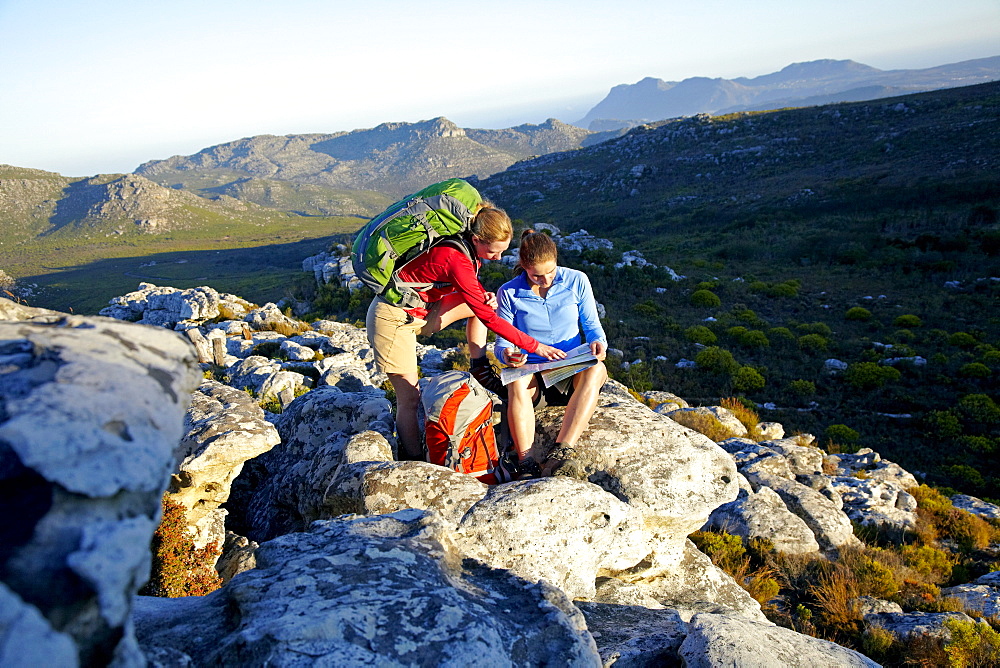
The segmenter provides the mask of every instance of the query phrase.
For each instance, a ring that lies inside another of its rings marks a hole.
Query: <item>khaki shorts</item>
[[[374,352],[374,357],[377,368],[382,372],[388,374],[414,374],[418,372],[416,349],[416,337],[427,323],[423,320],[409,315],[401,308],[390,304],[377,297],[370,304],[366,318],[367,336]]]

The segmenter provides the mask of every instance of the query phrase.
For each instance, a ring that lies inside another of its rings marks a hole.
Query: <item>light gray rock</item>
[[[746,538],[764,538],[772,541],[776,550],[789,554],[805,554],[818,552],[820,548],[812,532],[802,519],[789,511],[777,493],[767,487],[761,486],[757,493],[741,491],[740,496],[737,500],[720,506],[711,515],[704,529],[715,529]]]
[[[756,452],[742,451],[733,455],[738,469],[745,477],[759,473],[764,473],[788,479],[794,479],[795,475],[787,458],[777,453],[760,447]]]
[[[308,327],[298,321],[283,314],[276,304],[268,303],[250,311],[243,319],[248,323],[251,329],[259,331],[272,331],[281,333],[288,337],[299,333]]]
[[[588,428],[576,445],[579,460],[584,468],[587,479],[632,506],[644,516],[647,528],[662,539],[658,550],[664,563],[681,558],[684,537],[702,526],[716,506],[736,498],[738,486],[733,459],[708,438],[654,412],[634,399],[618,383],[609,382],[602,390],[597,408]],[[534,446],[538,458],[542,459],[558,433],[563,415],[562,408],[545,408],[537,412],[538,429]]]
[[[978,578],[975,582],[941,589],[942,596],[960,599],[963,603],[966,610],[980,611],[985,616],[990,617],[1000,615],[1000,572],[994,572]]]
[[[798,475],[795,479],[799,482],[821,493],[835,505],[839,510],[843,510],[843,500],[837,490],[834,486],[831,477],[824,475]]]
[[[655,391],[648,391],[641,394],[649,405],[654,407],[654,412],[663,413],[681,408],[689,408],[688,402],[682,398],[672,393],[664,391],[659,390]]]
[[[775,422],[761,422],[757,424],[757,429],[763,441],[777,440],[784,438],[784,428],[782,424]]]
[[[589,629],[596,642],[604,666],[615,666],[619,668],[641,668],[676,665],[680,662],[678,651],[687,633],[687,625],[675,610],[663,609],[656,610],[641,606],[631,606],[579,601],[575,604],[583,612]]]
[[[305,380],[303,374],[283,370],[280,364],[259,355],[253,355],[239,361],[227,368],[231,386],[238,389],[251,391],[258,400],[264,400],[280,396],[282,392],[289,391],[293,393],[304,386]]]
[[[185,415],[185,433],[174,452],[178,468],[172,477],[169,492],[170,499],[184,507],[188,523],[195,535],[195,545],[200,548],[214,541],[221,547],[226,540],[224,522],[226,511],[221,507],[229,498],[233,480],[241,473],[245,462],[269,450],[280,441],[276,427],[264,419],[264,412],[255,401],[244,392],[211,380],[204,380],[192,396],[192,402]]]
[[[391,438],[393,421],[390,404],[384,397],[343,392],[334,387],[321,386],[295,399],[276,420],[281,443],[249,464],[248,481],[252,496],[247,503],[248,538],[261,542],[290,531],[302,531],[314,520],[331,517],[341,512],[338,506],[329,507],[327,493],[355,435],[373,430]]]
[[[961,612],[930,613],[918,612],[901,613],[893,612],[880,612],[863,616],[866,623],[879,626],[893,633],[902,640],[914,635],[950,640],[951,635],[944,623],[951,620],[973,622],[972,618]]]
[[[687,668],[714,668],[720,666],[737,666],[741,668],[810,668],[825,666],[876,668],[879,664],[856,652],[827,641],[807,636],[785,628],[736,617],[716,614],[698,614],[689,623],[687,635],[678,652]]]
[[[396,462],[391,460],[391,453],[384,438],[373,432],[367,432],[351,440],[373,433],[385,443],[388,456],[380,460],[347,461],[336,471],[333,483],[326,492],[324,506],[335,510],[330,513],[352,513],[369,515],[386,514],[404,509],[422,509],[436,511],[444,521],[456,527],[471,507],[486,495],[488,487],[471,476],[429,463],[412,461]]]
[[[12,595],[3,597],[0,617],[41,641],[49,638],[53,658],[64,656],[66,637],[71,637],[81,663],[139,665],[142,661],[128,622],[132,597],[148,577],[150,564],[149,543],[159,517],[161,497],[173,467],[173,447],[181,437],[185,407],[200,376],[192,346],[177,333],[103,318],[45,315],[4,307],[7,314],[35,317],[28,321],[0,321],[0,467],[4,472],[4,488],[19,493],[4,500],[3,583]],[[5,654],[18,662],[48,647],[19,647],[3,641]],[[39,627],[25,608],[35,608],[51,627],[53,634]]]
[[[100,315],[122,320],[169,328],[173,328],[179,323],[201,323],[219,316],[239,310],[243,306],[233,303],[225,304],[219,293],[210,287],[204,286],[182,290],[166,286],[161,287],[148,283],[140,283],[138,290],[112,299],[107,307],[101,310]],[[227,298],[238,299],[228,294]]]
[[[795,438],[764,441],[760,444],[784,456],[788,461],[794,475],[807,475],[822,474],[824,452],[816,448],[799,445]]]
[[[360,358],[355,353],[343,352],[328,356],[313,365],[320,372],[320,384],[335,386],[346,392],[363,392],[377,390],[388,380],[387,376],[379,372],[375,366],[373,358],[369,357],[366,361]]]
[[[281,342],[281,350],[287,357],[290,361],[311,361],[315,356],[315,350],[288,339]]]
[[[902,613],[903,611],[900,605],[894,602],[869,596],[861,596],[851,600],[850,605],[854,607],[863,617],[871,614],[884,613]]]
[[[45,619],[36,607],[26,603],[0,581],[0,666],[43,666],[55,668],[76,668],[79,664],[77,648],[71,635],[54,630],[49,621]]]
[[[867,447],[854,454],[843,454],[831,455],[827,458],[838,468],[834,475],[843,476],[851,476],[861,471],[870,479],[890,484],[903,491],[919,486],[913,475],[901,468],[898,464],[882,459],[880,455]]]
[[[591,598],[595,592],[595,581],[599,572],[617,572],[635,566],[653,551],[653,537],[645,528],[642,515],[633,508],[595,485],[563,477],[523,481],[491,487],[483,499],[471,507],[460,522],[457,540],[462,543],[467,554],[493,567],[504,568],[532,581],[544,579],[558,587],[572,598]]]
[[[996,505],[968,495],[961,494],[957,494],[950,497],[952,502],[955,507],[988,519],[995,519],[1000,518],[1000,506]]]
[[[802,518],[813,533],[823,551],[835,551],[844,547],[860,547],[861,543],[853,533],[853,527],[847,515],[841,511],[827,498],[815,490],[795,481],[762,472],[745,476],[758,491],[761,486],[768,487],[777,492],[790,511]]]
[[[715,612],[735,615],[769,624],[757,601],[706,555],[699,551],[690,540],[684,539],[682,559],[669,571],[653,579],[634,583],[665,608],[676,609],[685,622],[698,612]]]
[[[900,489],[898,485],[873,479],[860,479],[848,476],[833,477],[831,482],[843,501],[843,510],[851,520],[867,526],[884,526],[901,532],[916,527],[917,519],[917,501],[912,495]]]
[[[223,588],[205,597],[143,602],[137,605],[136,631],[143,649],[169,648],[206,665],[532,665],[601,666],[601,661],[583,616],[561,592],[545,583],[530,584],[506,571],[494,570],[462,558],[450,544],[449,531],[434,521],[434,515],[412,510],[369,518],[344,517],[314,524],[307,533],[289,534],[259,547],[257,568],[239,575]]]

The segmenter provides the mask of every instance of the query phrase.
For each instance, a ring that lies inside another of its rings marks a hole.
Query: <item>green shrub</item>
[[[948,343],[952,346],[962,348],[972,348],[978,343],[972,335],[965,332],[957,332],[952,334],[948,338]]]
[[[741,367],[730,352],[716,346],[711,346],[702,350],[696,355],[695,360],[698,367],[710,372],[719,374],[732,375],[736,373]]]
[[[867,321],[871,319],[872,315],[870,311],[862,307],[853,307],[848,310],[844,316],[846,320],[855,321]]]
[[[697,325],[687,328],[684,332],[685,337],[690,341],[708,346],[717,342],[717,337],[708,327],[701,325]]]
[[[924,420],[928,435],[943,439],[949,439],[961,436],[963,429],[960,419],[957,415],[950,411],[931,411],[925,416]]]
[[[958,619],[945,621],[945,626],[950,632],[950,639],[944,644],[944,650],[948,656],[950,666],[954,668],[966,668],[995,666],[1000,665],[1000,634],[985,621],[966,621]]]
[[[713,308],[721,306],[721,299],[711,291],[702,289],[703,290],[697,290],[690,296],[690,303],[692,306],[699,307]]]
[[[736,336],[737,342],[742,346],[749,348],[761,348],[770,346],[770,342],[766,335],[761,330],[748,330],[744,328],[739,328],[744,330]]]
[[[1000,406],[997,405],[992,398],[985,394],[977,394],[965,395],[959,399],[957,406],[962,415],[975,422],[986,425],[993,425],[1000,424]]]
[[[732,383],[733,387],[736,391],[749,393],[758,391],[764,388],[766,382],[763,376],[754,368],[747,366],[742,366],[732,375]]]
[[[855,444],[860,437],[860,433],[844,424],[834,424],[828,426],[825,431],[826,438],[838,443]]]
[[[799,324],[796,328],[798,331],[804,334],[818,334],[824,337],[830,337],[833,333],[831,328],[826,324],[822,322],[814,322],[812,323],[807,323]]]
[[[947,582],[952,575],[953,562],[950,554],[933,546],[911,544],[900,547],[900,553],[906,565],[924,577],[926,581],[936,584],[942,584]]]
[[[786,327],[776,327],[768,330],[767,334],[771,340],[788,343],[789,342],[795,342],[797,337]]]
[[[816,391],[816,388],[814,383],[810,381],[799,379],[791,381],[788,385],[788,391],[797,396],[803,398],[809,397],[815,395]]]
[[[896,369],[890,366],[884,366],[871,362],[860,362],[850,365],[844,374],[844,380],[857,389],[862,390],[876,389],[890,382],[898,381],[902,374]]]
[[[798,341],[799,347],[803,350],[811,352],[821,352],[827,350],[829,343],[825,337],[817,333],[811,333],[799,337]]]
[[[162,500],[162,517],[151,541],[152,561],[149,581],[139,592],[144,595],[166,597],[202,596],[220,587],[222,581],[213,566],[221,552],[217,543],[211,543],[202,549],[196,549],[189,531],[183,506],[172,501],[165,495]]]
[[[963,365],[958,372],[960,376],[968,378],[988,378],[991,374],[990,368],[983,364],[978,362],[974,362]]]
[[[896,327],[909,329],[922,327],[922,321],[918,316],[910,314],[906,314],[898,316],[894,319],[893,324]]]
[[[1000,367],[1000,350],[988,350],[982,354],[982,362],[987,365],[993,367]]]

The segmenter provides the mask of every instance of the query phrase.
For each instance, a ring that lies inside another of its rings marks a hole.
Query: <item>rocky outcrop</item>
[[[876,668],[879,664],[856,652],[827,641],[800,634],[784,628],[729,616],[710,614],[698,614],[691,620],[687,634],[678,651],[686,666],[693,668],[710,668],[720,666],[755,666],[770,668],[833,666]]]
[[[174,448],[183,435],[183,414],[199,376],[191,346],[175,333],[106,319],[59,315],[23,309],[0,299],[0,311],[9,319],[0,322],[0,464],[3,475],[3,538],[0,542],[0,571],[4,583],[0,600],[4,664],[33,665],[43,649],[57,663],[141,665],[145,662],[132,634],[130,616],[133,596],[149,575],[149,543],[159,518],[161,496],[174,466]],[[26,633],[15,640],[9,633],[16,628]],[[68,661],[70,642],[75,661]]]
[[[226,542],[225,519],[228,512],[221,506],[229,499],[232,483],[242,471],[245,462],[270,450],[280,439],[274,426],[264,419],[264,412],[248,394],[215,381],[205,380],[195,391],[185,417],[185,433],[175,450],[176,470],[172,477],[169,492],[170,499],[184,507],[189,525],[195,529],[194,545],[200,548],[214,541],[221,548]]]
[[[143,598],[137,607],[136,630],[144,649],[173,656],[175,666],[185,661],[202,665],[378,664],[393,665],[534,665],[601,666],[601,661],[583,616],[562,592],[545,582],[530,583],[507,571],[492,569],[467,559],[453,545],[449,530],[431,513],[411,510],[373,517],[347,516],[314,524],[307,533],[292,533],[261,546],[257,554],[257,569],[238,575],[227,587],[201,599],[160,600]]]

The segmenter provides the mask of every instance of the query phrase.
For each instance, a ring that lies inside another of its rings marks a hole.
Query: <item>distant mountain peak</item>
[[[789,106],[805,106],[857,100],[859,91],[868,91],[879,97],[980,83],[1000,79],[1000,63],[995,57],[921,70],[903,70],[885,71],[851,60],[823,59],[793,63],[776,72],[752,78],[741,77],[732,80],[692,76],[677,83],[647,77],[634,84],[623,84],[613,87],[606,97],[575,124],[592,130],[628,127],[643,123],[704,113],[715,114],[740,111],[773,109]]]

